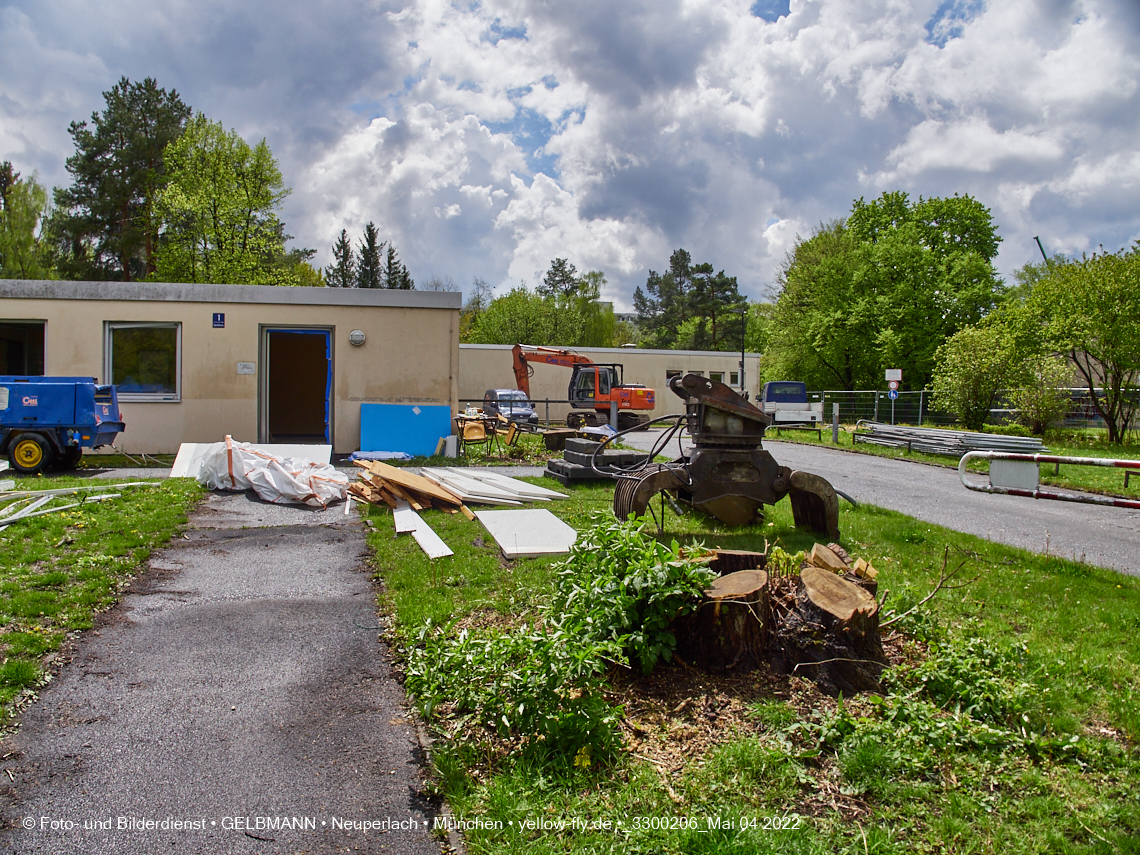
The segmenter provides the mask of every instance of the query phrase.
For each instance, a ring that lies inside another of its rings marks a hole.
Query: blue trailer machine
[[[0,455],[6,455],[15,471],[34,474],[52,465],[68,468],[75,466],[81,458],[83,448],[94,448],[111,444],[125,427],[120,414],[115,386],[99,385],[91,377],[56,377],[0,375]]]

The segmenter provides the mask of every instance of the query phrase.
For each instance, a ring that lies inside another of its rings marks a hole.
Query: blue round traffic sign
[[[892,389],[888,391],[888,397],[892,400],[897,399],[899,393],[897,389]]]

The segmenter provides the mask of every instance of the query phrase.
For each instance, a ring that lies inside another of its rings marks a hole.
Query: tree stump
[[[714,581],[700,606],[677,629],[677,653],[684,659],[713,672],[721,672],[739,667],[752,668],[766,661],[766,653],[769,637],[768,574],[762,569],[750,569],[727,574]]]
[[[765,553],[733,550],[725,550],[717,549],[713,560],[708,567],[720,576],[724,576],[741,570],[762,569],[766,567],[767,557]]]
[[[802,571],[794,599],[786,613],[778,614],[775,629],[776,637],[770,651],[774,666],[787,673],[796,673],[813,680],[826,693],[833,695],[880,690],[879,677],[887,663],[879,632],[879,607],[874,597],[862,587],[816,566],[805,566]]]

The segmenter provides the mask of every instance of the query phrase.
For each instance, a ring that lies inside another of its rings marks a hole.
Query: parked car
[[[483,406],[484,415],[502,415],[506,418],[521,425],[537,427],[538,419],[536,411],[524,392],[516,389],[490,389],[485,392]]]
[[[823,422],[823,401],[809,402],[806,384],[796,381],[776,381],[765,383],[761,391],[760,408],[773,417],[776,424],[808,424],[817,425]]]

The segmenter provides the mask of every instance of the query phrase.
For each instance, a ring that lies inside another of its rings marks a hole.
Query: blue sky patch
[[[790,14],[790,0],[757,0],[750,8],[751,14],[764,20],[770,22],[775,22],[782,16],[786,16]]]
[[[928,34],[925,41],[942,49],[951,40],[962,36],[965,26],[985,10],[984,0],[944,0],[925,25]]]
[[[501,40],[508,39],[521,39],[525,40],[527,37],[527,30],[525,25],[514,27],[506,27],[501,24],[500,19],[496,18],[494,22],[487,29],[482,36],[483,40],[495,45]]]
[[[511,119],[503,122],[485,122],[486,127],[494,134],[506,133],[510,135],[518,146],[526,155],[528,166],[533,173],[541,172],[551,177],[558,177],[560,173],[557,164],[557,158],[541,151],[552,135],[554,128],[550,121],[544,116],[529,108],[519,108]]]

